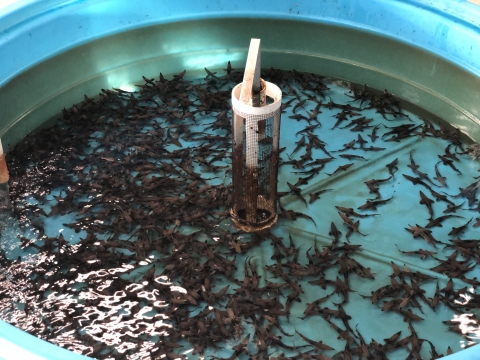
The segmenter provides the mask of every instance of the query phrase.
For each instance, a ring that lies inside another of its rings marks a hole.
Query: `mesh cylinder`
[[[262,85],[265,84],[266,104],[260,107],[254,107],[240,102],[240,97],[242,84],[237,85],[232,91],[233,127],[232,171],[233,203],[231,211],[231,217],[235,226],[243,231],[252,232],[263,230],[269,228],[277,221],[276,202],[278,168],[279,156],[279,142],[282,92],[278,86],[262,80]]]

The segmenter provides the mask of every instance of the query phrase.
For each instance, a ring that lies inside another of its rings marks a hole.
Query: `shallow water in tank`
[[[408,104],[398,105],[390,94],[355,85],[355,94],[348,82],[293,72],[277,73],[265,69],[264,79],[279,81],[284,94],[280,140],[281,158],[277,187],[280,194],[279,220],[270,233],[257,236],[240,233],[231,226],[224,202],[216,203],[211,232],[196,235],[198,225],[172,220],[162,223],[162,230],[196,238],[190,250],[199,256],[196,264],[201,268],[207,262],[198,249],[201,243],[219,253],[213,264],[235,263],[230,273],[210,267],[212,289],[227,289],[219,299],[206,300],[211,292],[204,283],[189,289],[183,276],[168,276],[173,269],[163,259],[189,246],[185,239],[166,244],[164,253],[152,246],[143,258],[126,241],[136,242],[136,226],[112,239],[113,231],[95,232],[95,241],[86,242],[88,225],[73,225],[90,215],[89,224],[101,226],[113,221],[107,217],[93,219],[110,205],[94,202],[106,188],[74,197],[71,210],[65,211],[58,204],[65,201],[77,182],[85,182],[93,166],[82,164],[59,186],[22,188],[18,163],[29,167],[25,181],[32,185],[39,176],[51,176],[58,169],[39,169],[33,161],[15,162],[15,150],[8,159],[15,163],[11,179],[18,218],[4,217],[1,246],[9,260],[2,259],[0,317],[20,328],[56,344],[93,357],[106,358],[112,349],[131,358],[171,352],[191,358],[200,358],[196,345],[203,336],[211,336],[211,345],[204,349],[205,358],[247,357],[246,352],[290,357],[314,349],[302,336],[325,344],[324,355],[342,357],[341,351],[359,355],[365,342],[371,354],[383,348],[390,359],[407,358],[410,352],[418,352],[422,358],[435,357],[429,340],[439,354],[446,354],[448,346],[455,352],[476,342],[478,302],[475,278],[480,275],[475,255],[467,256],[470,249],[449,241],[478,239],[478,205],[475,196],[479,166],[466,152],[455,131],[429,121],[428,114],[409,110]],[[108,139],[113,149],[119,141],[122,164],[131,153],[151,151],[139,145],[135,136],[160,131],[168,153],[190,148],[192,153],[209,143],[217,150],[204,158],[208,159],[224,150],[224,157],[213,163],[216,172],[210,172],[198,157],[189,166],[205,180],[188,191],[209,187],[227,189],[231,183],[229,129],[211,127],[219,118],[229,123],[232,111],[228,108],[197,112],[194,118],[170,118],[159,111],[142,127],[138,122],[137,133],[121,139]],[[81,155],[73,154],[72,163],[91,160],[109,133],[93,126]],[[206,82],[210,94],[231,89],[241,78],[238,74],[227,80],[188,78],[192,85]],[[143,164],[152,163],[151,176],[181,178],[179,174],[160,173],[161,164],[147,156]],[[102,241],[113,243],[116,265],[103,259]],[[62,253],[82,253],[85,264],[59,262]],[[198,93],[184,95],[193,102],[183,112],[198,110],[204,100]],[[385,340],[400,331],[405,347],[393,350]],[[101,166],[118,165],[120,160],[99,152],[98,174]],[[430,227],[430,219],[446,215],[449,206],[462,205],[443,221]],[[367,96],[380,98],[391,112],[380,113]],[[171,142],[180,123],[188,127],[193,137],[182,136]],[[154,98],[154,107],[174,110],[176,105]],[[101,129],[115,128],[115,116],[106,116]],[[248,288],[255,277],[263,291],[255,296]],[[184,324],[177,337],[175,332],[181,322],[175,314],[175,306],[189,313],[178,315]],[[132,213],[124,214],[129,205],[119,204],[119,214],[127,222]],[[368,210],[358,209],[369,201],[385,201]],[[151,287],[150,280],[168,289],[169,296]],[[420,191],[432,201],[431,210],[421,202]],[[432,309],[435,294],[447,297]],[[227,309],[235,309],[231,300],[240,301],[232,319]],[[372,179],[385,180],[370,188],[365,183]],[[53,153],[47,153],[55,167],[60,163]],[[325,84],[329,89],[305,87],[309,84]],[[420,179],[423,183],[415,185],[403,175]],[[396,293],[380,291],[388,287],[404,289]],[[456,295],[448,291],[451,274]],[[130,94],[122,92],[122,102],[128,104]],[[133,179],[145,169],[133,170],[129,175]],[[300,195],[293,193],[288,183],[301,189]],[[341,233],[336,243],[332,223]],[[336,207],[352,208],[356,213],[346,213]],[[289,307],[289,316],[274,313]],[[404,254],[422,249],[426,255]],[[441,263],[450,256],[451,269]],[[62,157],[66,156],[65,144],[60,144]],[[92,184],[102,184],[93,173]],[[325,297],[307,313],[308,306]],[[197,324],[189,326],[187,318],[194,318]],[[56,287],[49,284],[48,278],[55,278]],[[434,178],[445,178],[447,187]],[[225,71],[217,69],[216,76],[221,77]],[[33,289],[29,277],[39,284]],[[153,106],[144,100],[138,106]],[[270,329],[270,339],[261,329]],[[195,91],[186,84],[181,90]],[[48,129],[34,136],[46,136]],[[164,302],[169,297],[179,303]],[[458,229],[471,219],[463,231]],[[280,290],[275,284],[286,283]],[[131,185],[141,187],[141,180]],[[57,127],[67,129],[61,121]],[[115,287],[118,281],[125,289]],[[199,297],[191,299],[190,291]],[[223,139],[206,137],[220,135]],[[70,115],[82,109],[70,110]],[[303,177],[305,184],[297,185]]]

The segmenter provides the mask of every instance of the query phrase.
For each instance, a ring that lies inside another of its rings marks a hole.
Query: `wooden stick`
[[[9,178],[9,175],[4,153],[2,144],[0,138],[0,184],[8,182]]]
[[[258,125],[257,121],[252,119],[246,119],[245,127],[246,133],[246,177],[246,221],[253,224],[256,223],[258,190]],[[259,107],[260,105],[260,39],[251,39],[240,97],[240,101],[246,104]]]
[[[258,93],[258,101],[259,99],[259,93],[261,88],[260,79],[261,60],[260,53],[260,39],[251,39],[244,75],[240,97],[240,101],[246,104],[258,107],[261,104],[255,105],[253,102],[253,97],[254,93]]]

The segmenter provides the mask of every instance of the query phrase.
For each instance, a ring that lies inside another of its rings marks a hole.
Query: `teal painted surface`
[[[267,4],[256,2],[177,2],[176,6],[160,1],[129,2],[125,1],[80,1],[20,2],[3,9],[3,27],[0,33],[0,107],[4,110],[0,127],[0,135],[8,138],[11,145],[35,128],[45,119],[56,115],[59,109],[81,100],[84,94],[95,95],[101,87],[132,85],[141,75],[157,77],[159,69],[168,74],[188,69],[199,70],[206,66],[216,68],[231,60],[238,67],[243,67],[249,37],[263,38],[264,66],[315,72],[369,85],[380,89],[385,88],[403,99],[422,106],[428,111],[447,120],[476,140],[480,141],[480,108],[479,46],[474,46],[480,29],[474,19],[480,7],[466,2],[459,2],[455,13],[443,12],[422,2],[382,1],[368,2],[342,0],[321,2],[283,1]]]
[[[0,321],[0,360],[20,360],[18,359],[39,360],[61,359],[70,360],[85,360],[89,358],[54,345],[24,332],[5,322]]]
[[[314,22],[267,19],[258,20],[250,18],[238,19],[222,19],[193,20],[146,27],[98,39],[77,47],[44,61],[20,74],[0,88],[0,106],[3,110],[0,134],[5,139],[4,143],[12,145],[47,119],[58,114],[58,110],[82,100],[84,94],[91,96],[98,94],[100,88],[127,86],[132,88],[141,76],[157,77],[160,70],[165,74],[180,72],[185,69],[203,72],[203,68],[223,68],[229,59],[236,68],[244,67],[248,43],[251,37],[263,37],[262,60],[263,66],[314,72],[368,85],[380,89],[386,88],[392,93],[408,101],[418,105],[458,127],[476,141],[480,141],[480,109],[478,105],[480,101],[480,77],[451,62],[425,50],[369,32],[361,31],[351,27]]]
[[[222,0],[213,2],[184,0],[176,1],[174,6],[169,0],[139,0],[67,1],[55,0],[39,1],[23,0],[0,11],[2,22],[0,26],[0,54],[9,56],[8,61],[4,61],[0,74],[0,84],[19,73],[45,59],[86,42],[123,31],[180,20],[234,17],[256,17],[332,23],[364,29],[405,41],[448,58],[478,74],[480,66],[480,49],[477,45],[480,22],[480,7],[465,0],[449,1],[421,1],[375,0],[367,2],[356,0],[321,1],[283,0],[271,2]]]
[[[67,1],[48,0],[44,1],[21,1],[0,10],[0,134],[13,144],[63,107],[82,100],[83,94],[95,95],[101,87],[130,86],[143,75],[157,77],[159,69],[170,74],[187,68],[194,70],[207,66],[220,67],[229,59],[238,67],[243,67],[249,37],[261,37],[264,45],[263,65],[316,72],[388,89],[393,93],[438,115],[457,126],[475,140],[480,141],[479,119],[480,115],[480,46],[480,7],[466,1],[397,1],[393,0],[285,1],[268,2],[246,1],[176,1],[174,5],[169,1],[141,0]],[[4,323],[0,323],[0,334],[5,345],[0,353],[6,359],[16,351],[27,343],[33,358],[65,359],[78,357],[19,331]],[[450,358],[475,359],[480,357],[477,348],[472,348]]]

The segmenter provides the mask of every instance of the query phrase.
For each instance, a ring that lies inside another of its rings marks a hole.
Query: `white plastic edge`
[[[282,92],[279,87],[272,83],[265,81],[266,85],[266,96],[273,98],[274,102],[271,104],[266,105],[262,107],[254,107],[243,103],[239,100],[241,89],[242,84],[236,85],[232,90],[232,105],[233,109],[246,114],[259,115],[264,115],[273,113],[281,107]]]

